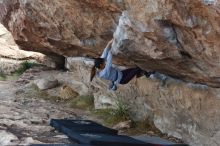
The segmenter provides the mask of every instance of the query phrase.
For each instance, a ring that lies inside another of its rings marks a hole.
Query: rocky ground
[[[94,120],[102,123],[102,120],[91,114],[86,111],[70,108],[65,103],[61,101],[57,102],[54,100],[47,100],[39,97],[36,93],[28,94],[24,94],[30,87],[32,82],[36,79],[45,77],[45,76],[58,74],[62,74],[65,72],[50,70],[43,68],[38,68],[36,69],[31,69],[22,75],[18,80],[14,80],[0,81],[0,120],[0,145],[27,145],[31,143],[74,143],[65,136],[59,133],[49,126],[49,122],[51,118],[56,118],[63,119],[61,118],[86,119]],[[179,140],[162,135],[157,131],[149,131],[148,134],[156,136],[160,136],[167,139],[174,141],[180,142]],[[131,130],[127,130],[133,134],[138,133]],[[122,134],[126,134],[126,130],[123,132],[122,130]]]
[[[58,104],[46,101],[42,99],[35,97],[24,97],[18,96],[20,91],[21,93],[25,87],[25,81],[27,82],[27,78],[24,80],[16,81],[0,81],[0,105],[1,103],[0,110],[0,146],[7,145],[26,145],[32,143],[70,143],[69,139],[65,136],[61,134],[56,132],[53,128],[49,126],[50,119],[55,118],[76,118],[81,115],[81,111],[77,110],[70,109],[67,107],[63,107],[62,104]],[[29,76],[30,78],[34,78]]]

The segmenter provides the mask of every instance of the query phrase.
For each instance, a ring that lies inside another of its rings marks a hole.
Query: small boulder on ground
[[[72,98],[77,97],[79,94],[75,91],[69,86],[67,85],[63,85],[60,90],[59,97],[60,95],[60,98],[64,100]]]
[[[127,129],[131,128],[131,120],[127,120],[129,121],[124,121],[117,124],[113,127],[113,129],[120,130]]]
[[[0,144],[1,146],[12,145],[17,145],[19,141],[19,139],[13,134],[4,130],[0,130]]]
[[[34,84],[38,85],[37,86],[40,90],[44,90],[54,88],[57,86],[58,86],[58,80],[52,77],[44,79],[39,79],[34,81]]]

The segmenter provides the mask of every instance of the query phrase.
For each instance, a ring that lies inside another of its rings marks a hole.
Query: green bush
[[[116,103],[116,109],[114,110],[114,114],[116,117],[120,117],[122,119],[126,120],[130,119],[129,112],[129,108],[127,104],[124,104],[126,103],[122,100],[123,99],[118,97]]]
[[[14,74],[19,75],[23,74],[26,70],[31,68],[35,66],[36,66],[38,65],[34,62],[26,61],[24,62],[22,62],[20,67],[14,72]]]
[[[120,122],[126,121],[131,119],[129,112],[130,114],[129,107],[123,102],[122,98],[117,98],[116,104],[116,108],[114,109],[102,109],[96,110],[95,109],[94,114],[98,115],[101,119],[103,119],[105,124],[109,126],[112,126]]]
[[[5,81],[6,80],[6,76],[3,72],[3,71],[0,70],[0,81]]]

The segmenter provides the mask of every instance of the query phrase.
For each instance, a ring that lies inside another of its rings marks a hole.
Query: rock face
[[[129,84],[119,88],[118,92],[106,91],[106,82],[97,79],[91,84],[88,83],[90,70],[88,70],[91,64],[87,64],[80,63],[73,59],[67,66],[81,80],[77,83],[82,88],[81,92],[86,92],[92,90],[97,96],[97,100],[100,97],[114,97],[121,96],[130,100],[127,100],[132,107],[136,118],[148,117],[153,120],[156,126],[164,132],[181,138],[192,145],[220,145],[219,139],[220,135],[219,89],[213,87],[220,87],[220,44],[219,40],[220,36],[220,4],[219,0],[144,0],[139,1],[129,0],[58,0],[54,1],[50,0],[0,0],[0,22],[4,24],[12,34],[16,42],[22,49],[38,51],[54,57],[67,56],[90,56],[94,57],[100,55],[105,43],[114,35],[113,49],[114,57],[118,64],[129,65],[137,65],[146,70],[155,70],[159,72],[179,79],[168,78],[166,86],[162,87],[158,79],[144,79],[134,80]],[[85,67],[80,67],[84,65],[89,65]]]
[[[85,0],[81,1],[75,0],[58,0],[54,1],[48,0],[41,0],[37,1],[33,0],[10,0],[12,1],[4,0],[0,4],[0,20],[12,33],[17,44],[26,50],[32,50],[42,52],[50,55],[57,54],[67,56],[96,54],[103,46],[107,39],[111,39],[113,32],[116,27],[120,11],[119,7],[123,7],[123,1],[110,2],[113,0]]]
[[[121,1],[105,0],[67,0],[64,2],[60,0],[53,1],[49,0],[2,0],[0,4],[0,21],[11,31],[16,42],[22,49],[29,50],[33,50],[45,53],[51,56],[55,56],[59,55],[66,56],[96,56],[101,53],[101,49],[103,48],[106,41],[110,39],[115,30],[114,36],[116,39],[113,44],[116,58],[120,59],[119,64],[135,64],[146,70],[156,70],[184,80],[206,84],[215,87],[220,87],[219,50],[220,45],[219,40],[219,23],[220,19],[219,14],[219,0],[196,0],[192,1],[188,0],[184,1],[168,0],[145,0],[136,2],[132,0]],[[119,20],[122,10],[125,10],[122,15]]]
[[[165,76],[157,73],[156,75],[149,78],[143,77],[137,79],[133,79],[129,84],[119,86],[117,91],[115,92],[108,90],[108,83],[98,78],[94,78],[93,83],[89,82],[89,72],[92,66],[92,61],[84,58],[67,58],[67,62],[66,67],[73,73],[68,75],[68,84],[74,84],[78,81],[83,83],[85,94],[91,92],[95,97],[96,101],[95,101],[97,108],[107,107],[107,104],[113,108],[118,97],[124,99],[125,104],[128,104],[130,108],[132,117],[136,120],[151,119],[157,128],[163,132],[182,139],[187,143],[193,146],[210,146],[208,145],[216,146],[220,145],[220,114],[219,110],[220,100],[220,90],[216,88],[212,88],[205,85],[189,83],[166,76],[165,84],[162,84],[162,80]]]
[[[12,35],[11,34],[1,23],[0,25],[0,48],[1,46],[0,53],[0,57],[4,57],[7,58],[20,60],[31,59],[36,59],[38,58],[39,60],[46,56],[40,53],[33,52],[29,52],[21,50],[19,48],[15,42]]]
[[[0,68],[0,72],[4,73],[5,74],[9,74],[13,72],[19,68],[21,63],[27,60],[35,60],[38,62],[53,68],[61,66],[63,66],[64,62],[64,58],[63,57],[53,56],[53,59],[52,57],[48,57],[45,55],[44,54],[30,51],[27,51],[21,50],[15,42],[13,38],[11,33],[1,24],[0,25]]]
[[[128,0],[128,11],[124,12],[120,18],[118,27],[114,35],[116,39],[113,47],[117,56],[125,56],[143,68],[152,70],[156,70],[182,79],[206,84],[211,86],[220,87],[220,83],[219,76],[220,72],[219,63],[220,58],[218,54],[220,54],[219,50],[220,46],[219,40],[220,34],[220,30],[219,1],[208,1],[196,0],[192,1],[188,0],[183,1],[169,0],[146,0],[139,2]]]
[[[79,89],[85,91],[84,94],[90,94],[92,93],[94,97],[94,103],[95,109],[111,108],[115,108],[116,106],[115,98],[117,97],[115,93],[110,91],[111,92],[107,91],[107,88],[108,86],[105,81],[101,81],[101,80],[96,78],[91,85],[90,80],[90,72],[94,62],[92,59],[90,59],[83,57],[68,57],[66,60],[66,68],[71,71],[72,75],[73,73],[74,75],[73,79],[70,78],[70,81],[73,81],[68,84],[75,84],[74,81],[75,83],[77,78],[78,82],[81,82],[85,84],[81,87],[84,87],[84,89]]]

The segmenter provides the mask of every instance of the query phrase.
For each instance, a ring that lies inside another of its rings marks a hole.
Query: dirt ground
[[[54,102],[46,101],[44,99],[38,98],[33,95],[32,97],[23,97],[19,96],[20,92],[23,92],[23,89],[28,81],[28,80],[34,80],[34,74],[30,75],[32,76],[27,77],[27,75],[19,80],[12,80],[0,81],[0,142],[0,146],[7,145],[27,145],[31,143],[74,143],[65,136],[59,133],[49,126],[50,119],[57,118],[57,119],[68,118],[79,119],[86,115],[84,111],[76,109],[72,109],[62,104]]]

